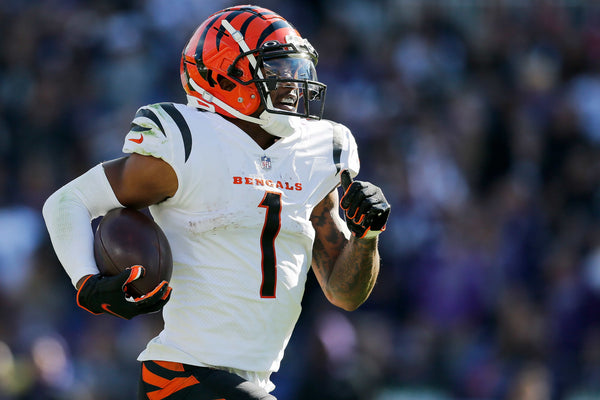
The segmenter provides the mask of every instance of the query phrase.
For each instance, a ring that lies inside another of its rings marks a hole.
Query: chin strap
[[[266,131],[271,134],[282,138],[290,136],[297,131],[299,120],[300,122],[300,117],[271,113],[265,110],[260,116],[261,121],[264,121],[259,125]]]

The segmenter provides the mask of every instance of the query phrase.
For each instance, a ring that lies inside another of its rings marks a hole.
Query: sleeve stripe
[[[341,168],[341,157],[343,146],[343,141],[344,137],[342,131],[338,125],[333,125],[333,136],[332,140],[333,154],[333,160],[337,170],[336,175],[340,172]]]
[[[137,132],[143,132],[151,130],[151,128],[141,126],[135,123],[132,123],[131,126],[130,131]]]
[[[150,110],[145,108],[141,108],[143,109],[138,110],[134,118],[134,122],[137,117],[144,117],[149,119],[153,121],[158,127],[162,134],[166,136],[164,129],[159,119],[156,114]]]
[[[186,121],[181,113],[177,110],[173,104],[169,103],[161,103],[160,105],[169,115],[173,120],[179,129],[183,139],[185,154],[185,158],[184,162],[187,161],[191,152],[192,142],[192,138],[190,129]]]

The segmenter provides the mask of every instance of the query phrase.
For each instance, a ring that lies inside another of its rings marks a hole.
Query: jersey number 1
[[[277,275],[276,264],[275,239],[280,231],[281,223],[281,193],[266,192],[259,206],[266,209],[265,221],[260,239],[262,260],[261,264],[262,272],[262,281],[259,295],[263,298],[272,298],[276,297],[276,289]]]

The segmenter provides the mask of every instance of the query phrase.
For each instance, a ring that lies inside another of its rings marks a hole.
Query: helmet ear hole
[[[222,90],[230,92],[231,91],[236,87],[235,83],[230,80],[222,75],[218,75],[217,77],[217,81],[219,85]]]

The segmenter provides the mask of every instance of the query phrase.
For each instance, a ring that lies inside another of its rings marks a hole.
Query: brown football
[[[150,217],[135,209],[129,208],[118,208],[110,211],[101,219],[96,230],[94,240],[94,256],[101,275],[113,276],[134,265],[142,265],[145,269],[145,275],[128,285],[127,293],[135,297],[139,297],[151,291],[163,280],[169,281],[172,273],[173,263],[170,245],[163,231]]]

